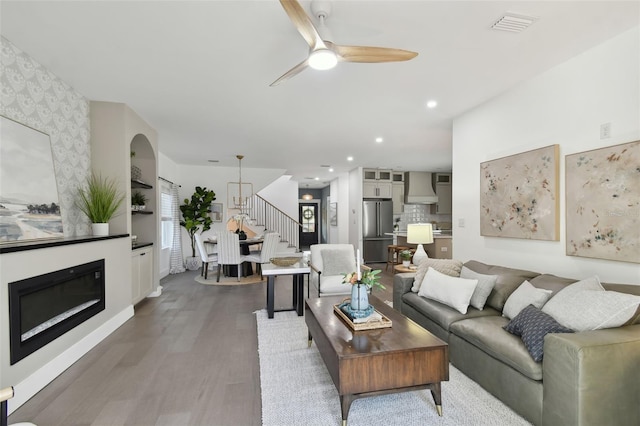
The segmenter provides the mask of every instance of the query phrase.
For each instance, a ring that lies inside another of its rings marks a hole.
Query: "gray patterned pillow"
[[[612,291],[605,291],[596,275],[572,284],[559,291],[543,308],[543,312],[551,316],[561,324],[577,331],[593,330],[619,327],[625,324],[634,317],[640,305],[640,296]]]
[[[551,317],[532,305],[530,305],[525,308],[503,328],[510,333],[521,337],[523,343],[535,362],[541,362],[543,358],[544,337],[549,333],[573,333],[574,331],[559,324]]]
[[[463,264],[461,261],[448,259],[441,259],[427,258],[420,262],[414,279],[414,283],[411,289],[413,292],[418,293],[423,282],[425,276],[429,268],[430,267],[439,272],[454,277],[459,277]]]
[[[355,272],[356,266],[354,257],[348,255],[345,250],[333,249],[326,249],[321,251],[323,267],[322,272],[323,276],[331,276],[352,273],[350,272]]]

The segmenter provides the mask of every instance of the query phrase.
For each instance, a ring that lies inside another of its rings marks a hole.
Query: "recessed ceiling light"
[[[334,169],[333,168],[329,168],[329,172],[334,172]]]
[[[347,161],[351,162],[352,160],[353,162],[353,158],[354,157],[351,156],[347,157]]]
[[[383,141],[383,138],[381,137],[377,137],[375,140],[375,142],[380,143],[384,142]]]
[[[315,177],[314,180],[318,181],[319,179],[319,177]]]
[[[426,106],[429,108],[435,108],[437,105],[438,104],[437,101],[433,100],[431,100],[427,102]]]

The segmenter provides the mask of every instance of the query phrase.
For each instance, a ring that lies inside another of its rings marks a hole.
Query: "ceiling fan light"
[[[328,49],[321,48],[314,51],[310,54],[308,61],[310,67],[317,70],[327,70],[332,68],[336,66],[337,62],[337,58],[336,54],[332,51]]]

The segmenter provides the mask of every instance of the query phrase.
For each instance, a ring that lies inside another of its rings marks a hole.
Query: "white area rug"
[[[263,425],[270,426],[295,425],[316,425],[321,426],[341,424],[341,411],[338,393],[315,346],[307,347],[307,330],[303,317],[299,317],[293,312],[278,312],[273,319],[268,319],[265,310],[256,311],[262,398],[262,415]],[[530,424],[452,366],[450,366],[450,380],[442,383],[443,418],[438,416],[431,394],[426,390],[357,399],[352,403],[348,418],[348,426],[397,425],[449,425],[453,426],[501,425],[510,426]]]

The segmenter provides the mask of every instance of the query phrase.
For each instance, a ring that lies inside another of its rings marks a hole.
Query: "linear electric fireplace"
[[[14,364],[78,325],[105,309],[105,294],[104,259],[14,282],[9,283],[10,351],[10,365]]]

